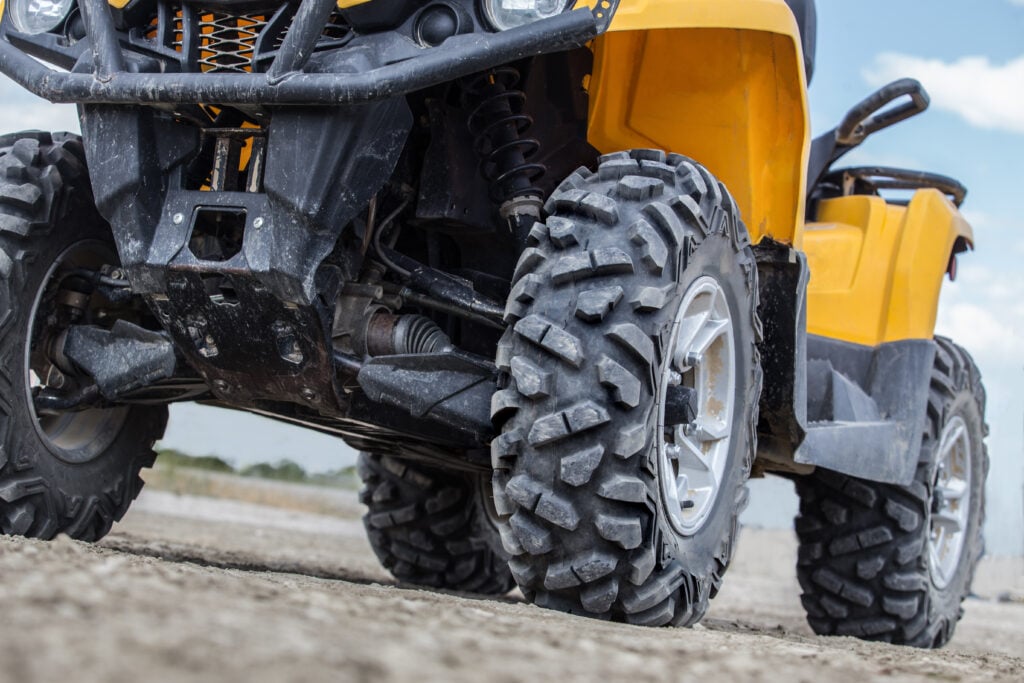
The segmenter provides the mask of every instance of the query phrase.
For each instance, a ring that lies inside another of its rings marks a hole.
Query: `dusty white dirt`
[[[745,529],[738,557],[708,618],[696,629],[644,629],[570,617],[526,605],[514,596],[498,599],[435,593],[395,586],[377,564],[364,539],[357,504],[348,493],[341,516],[323,516],[148,490],[125,520],[97,547],[62,539],[51,543],[0,538],[0,681],[128,681],[181,680],[252,681],[697,681],[951,681],[1024,680],[1024,604],[971,599],[952,645],[939,652],[928,652],[845,639],[815,638],[803,622],[793,570],[795,544],[790,533]],[[989,563],[975,588],[981,595],[1020,594],[1020,562]]]

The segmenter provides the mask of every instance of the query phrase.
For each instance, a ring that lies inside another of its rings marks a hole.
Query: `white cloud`
[[[1018,340],[1013,325],[1007,323],[1006,316],[998,317],[987,307],[972,303],[954,303],[943,309],[937,328],[938,333],[952,337],[955,341],[969,350],[973,354],[983,357],[1013,353],[1018,347]]]
[[[1024,344],[1024,274],[989,268],[979,264],[962,264],[955,285],[945,287],[941,298],[936,330],[940,334],[950,336],[976,356],[979,361],[993,366],[1010,367],[1018,364],[1020,350]],[[1014,247],[1024,249],[1024,243]]]
[[[987,57],[969,56],[950,62],[896,53],[884,53],[877,56],[873,65],[861,73],[871,85],[880,86],[902,77],[913,77],[921,81],[932,97],[933,104],[937,107],[958,114],[975,127],[1020,133],[1024,134],[1024,55],[1000,65],[992,63]],[[1014,0],[1015,4],[1024,5],[1024,0]]]

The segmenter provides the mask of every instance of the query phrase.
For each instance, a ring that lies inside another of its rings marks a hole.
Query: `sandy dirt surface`
[[[813,637],[803,621],[793,569],[795,545],[791,532],[744,530],[738,557],[706,621],[695,629],[643,629],[566,616],[527,605],[513,595],[500,599],[428,592],[395,585],[379,567],[364,539],[354,494],[338,493],[337,515],[322,515],[252,504],[147,490],[124,521],[96,547],[63,539],[47,543],[0,537],[0,680],[7,681],[363,681],[816,681],[1024,681],[1024,604],[972,598],[951,647],[935,653],[844,639]],[[1021,595],[1021,561],[988,562],[975,588],[982,596]]]

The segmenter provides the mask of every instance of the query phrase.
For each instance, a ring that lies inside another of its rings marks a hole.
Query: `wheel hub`
[[[959,565],[967,532],[970,510],[971,468],[971,447],[970,436],[965,421],[957,414],[946,424],[940,439],[936,471],[933,483],[929,541],[929,552],[931,580],[936,587],[942,589],[949,585]]]
[[[30,314],[25,347],[24,366],[27,401],[39,437],[50,452],[63,461],[75,464],[88,462],[100,456],[116,438],[128,416],[128,408],[122,407],[42,414],[37,413],[34,403],[35,392],[47,388],[69,390],[73,379],[60,371],[50,357],[54,340],[73,318],[77,322],[92,322],[93,307],[100,295],[75,291],[64,286],[69,274],[77,269],[96,269],[116,258],[106,246],[94,241],[83,241],[70,246],[56,259],[39,286]]]
[[[680,534],[690,537],[702,528],[718,498],[728,459],[733,423],[736,381],[736,360],[733,322],[725,292],[713,277],[704,276],[692,283],[685,294],[672,326],[669,357],[663,371],[658,393],[659,417],[657,435],[659,475],[662,495],[670,522]]]

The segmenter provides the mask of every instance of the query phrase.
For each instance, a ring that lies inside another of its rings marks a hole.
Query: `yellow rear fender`
[[[621,0],[608,32],[594,41],[595,65],[590,87],[589,141],[603,153],[639,147],[659,148],[689,156],[709,168],[729,188],[755,243],[766,237],[800,248],[807,155],[810,143],[802,47],[796,20],[784,0]]]
[[[950,200],[936,189],[923,189],[915,192],[907,207],[892,205],[875,196],[851,196],[825,200],[820,203],[816,222],[807,224],[804,234],[804,247],[810,271],[807,300],[807,333],[868,346],[909,339],[929,339],[933,337],[941,287],[954,253],[973,245],[973,230]]]

